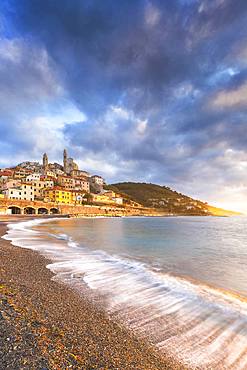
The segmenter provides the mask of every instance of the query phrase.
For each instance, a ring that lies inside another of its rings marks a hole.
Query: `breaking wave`
[[[117,255],[110,255],[101,250],[93,251],[77,244],[66,234],[55,235],[32,228],[48,220],[32,220],[8,225],[9,229],[4,238],[11,241],[13,245],[28,248],[39,251],[53,261],[47,267],[56,274],[59,279],[72,282],[76,279],[77,286],[80,281],[98,293],[107,297],[107,307],[110,314],[122,322],[141,336],[147,338],[162,351],[171,355],[186,365],[192,368],[209,369],[247,369],[247,303],[245,299],[236,295],[183,278],[169,275],[147,264],[131,259],[123,258]]]

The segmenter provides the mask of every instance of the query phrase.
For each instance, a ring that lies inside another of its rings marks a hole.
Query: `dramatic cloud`
[[[30,157],[37,159],[43,150],[50,152],[52,158],[58,160],[63,146],[67,147],[85,169],[103,174],[108,181],[129,180],[151,181],[166,184],[199,198],[234,208],[247,210],[247,189],[246,155],[247,139],[246,121],[247,103],[247,5],[245,0],[201,0],[138,0],[134,1],[96,0],[75,1],[65,0],[42,1],[38,0],[3,0],[0,5],[0,137],[1,165],[8,165],[20,159]]]

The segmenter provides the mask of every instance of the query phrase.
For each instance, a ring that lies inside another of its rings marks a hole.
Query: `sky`
[[[102,175],[110,183],[124,181],[151,182],[167,186],[194,197],[225,208],[247,212],[247,0],[241,0],[20,0],[1,0],[0,5],[0,167],[7,167],[26,160],[41,160],[42,153],[47,151],[50,161],[62,162],[62,152],[65,147],[83,169]]]

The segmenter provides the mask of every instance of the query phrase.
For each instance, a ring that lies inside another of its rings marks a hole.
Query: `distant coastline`
[[[92,175],[88,172],[79,168],[73,158],[69,157],[66,148],[63,153],[63,164],[49,162],[47,153],[43,154],[42,163],[28,161],[20,163],[16,166],[0,169],[0,215],[43,215],[55,214],[81,216],[89,215],[94,216],[167,216],[185,215],[194,216],[206,216],[210,215],[221,216],[238,215],[239,213],[221,209],[208,205],[208,203],[197,200],[171,189],[171,188],[150,183],[139,183],[127,182],[111,184],[107,184],[104,178],[100,175]]]

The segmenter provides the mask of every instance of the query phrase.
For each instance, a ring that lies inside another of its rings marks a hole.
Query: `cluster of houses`
[[[69,158],[65,149],[63,155],[63,165],[56,163],[49,163],[47,154],[43,154],[43,163],[35,162],[25,162],[21,163],[15,167],[11,168],[0,169],[0,199],[3,198],[19,200],[33,201],[54,202],[58,204],[68,204],[79,205],[87,203],[85,202],[100,203],[123,204],[123,198],[114,192],[109,190],[104,190],[105,181],[101,176],[95,175],[91,176],[87,171],[83,171],[79,169],[73,158]]]

